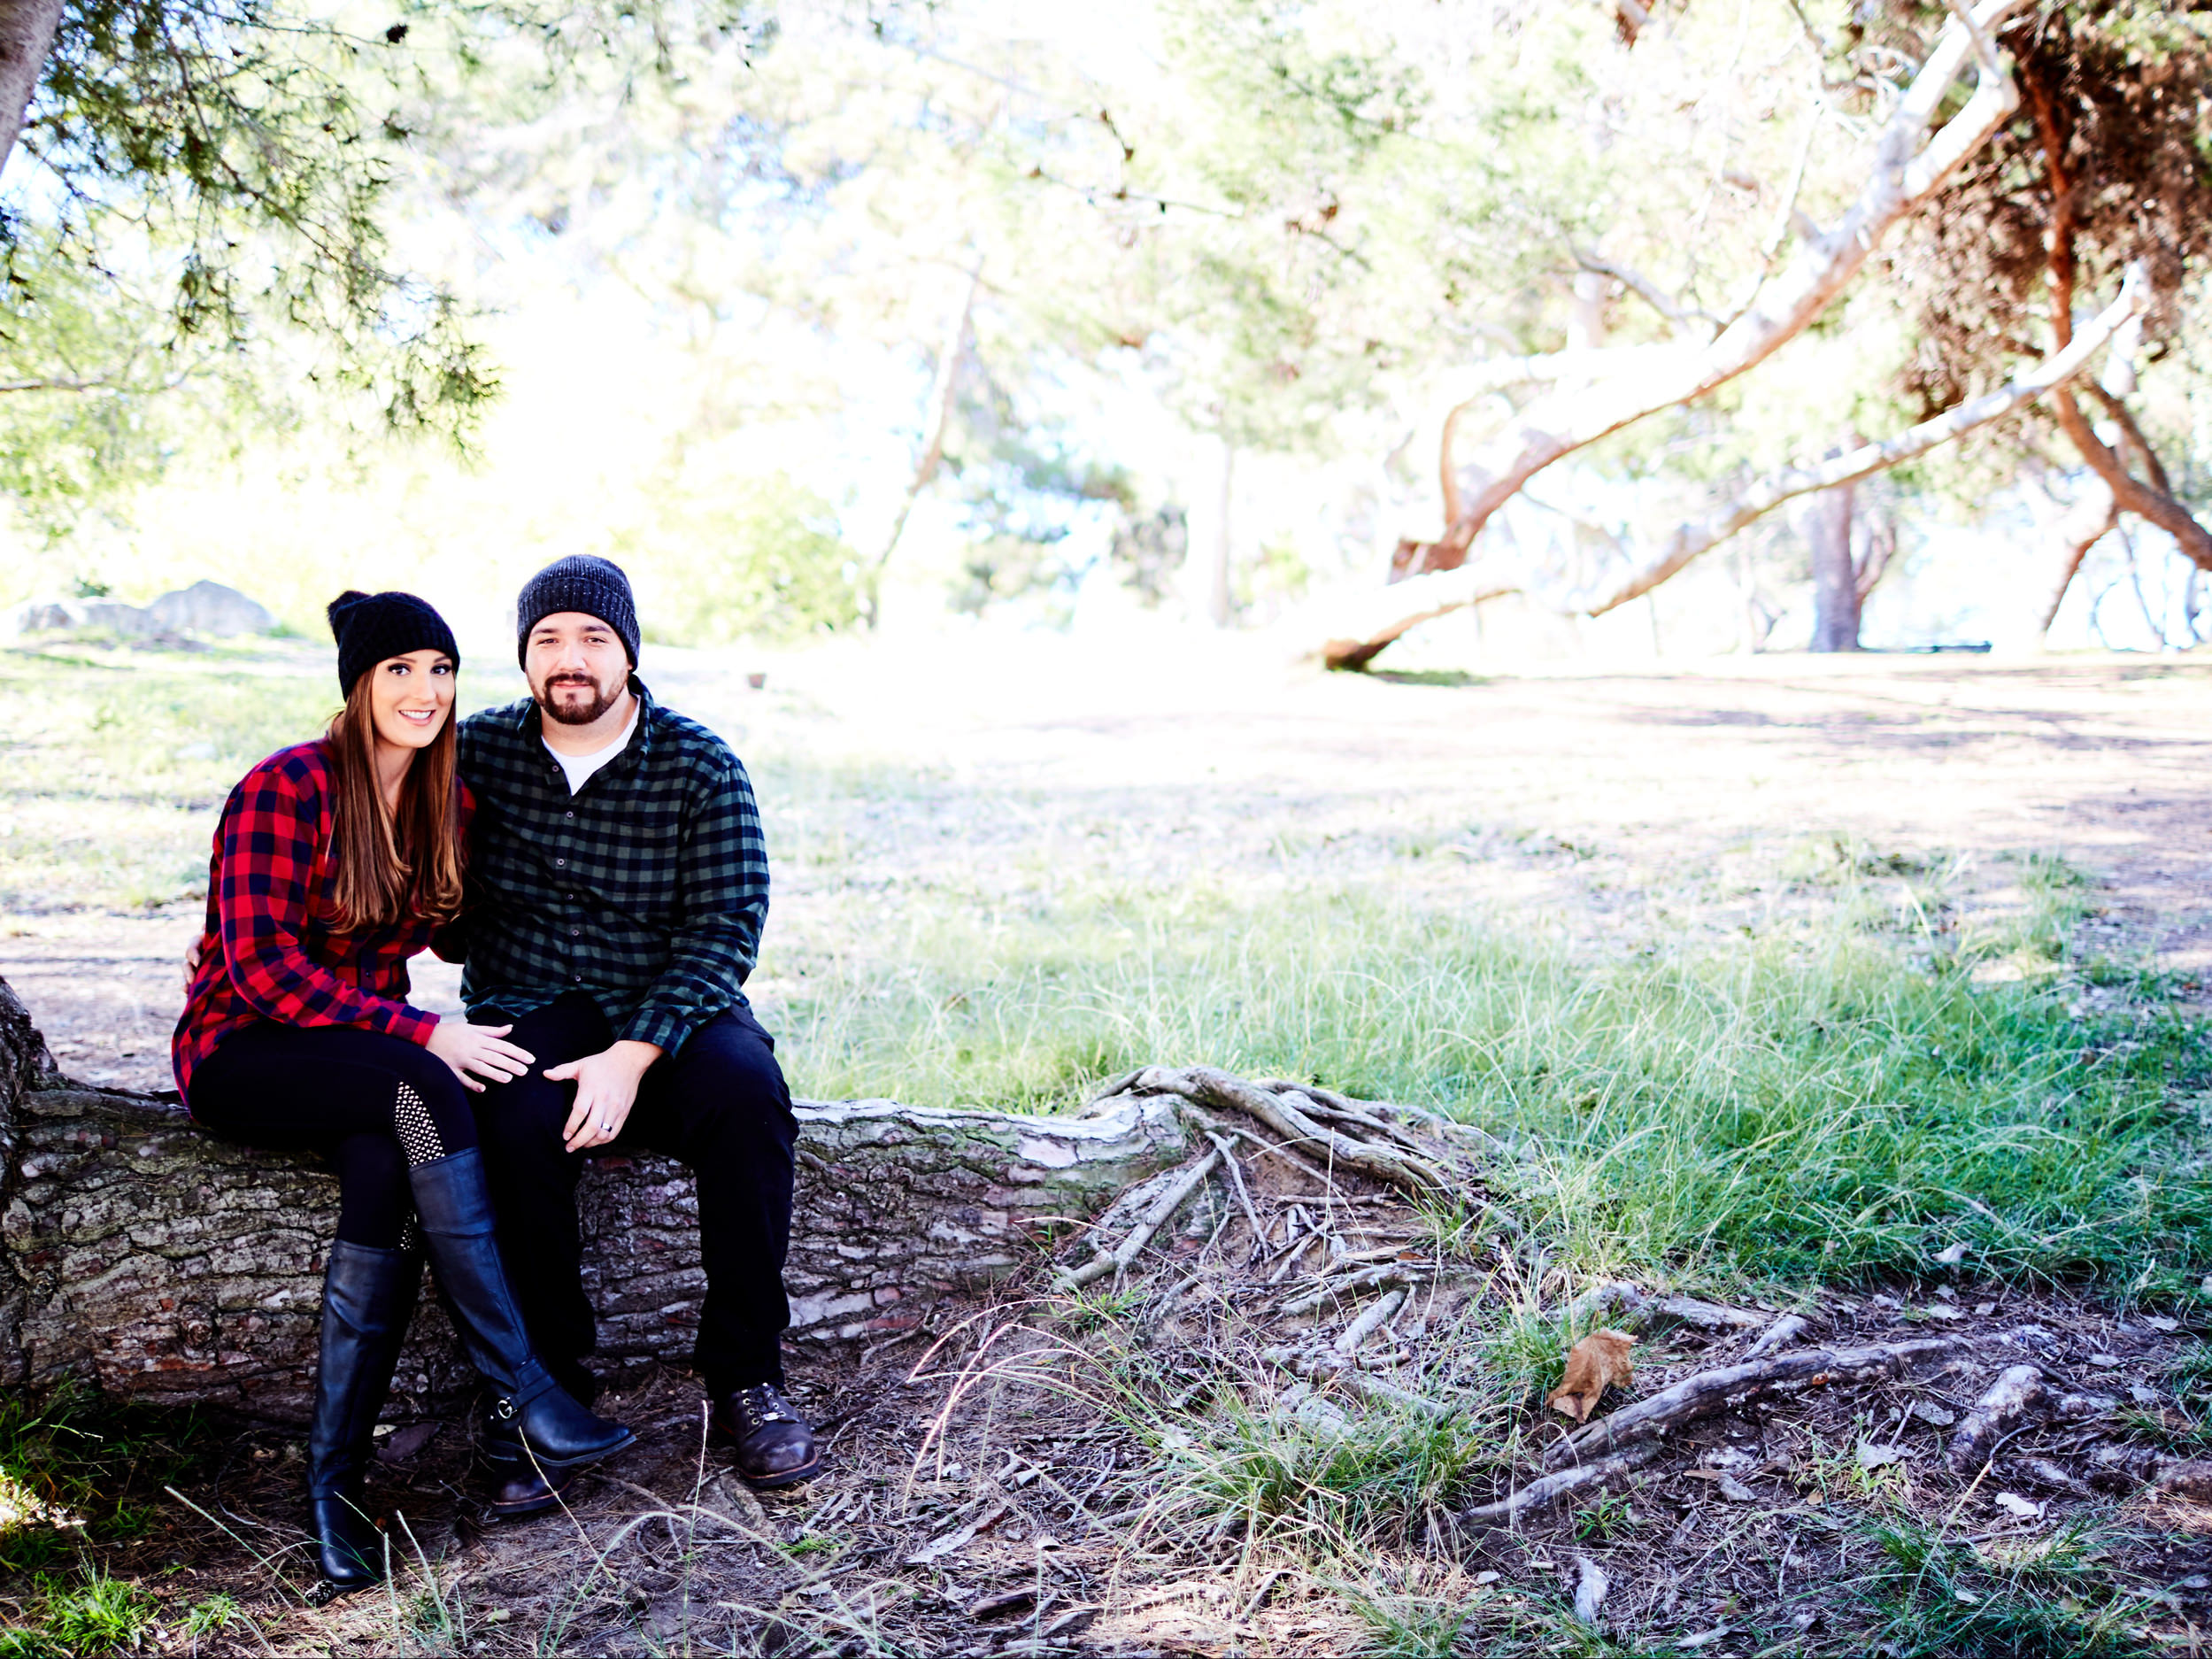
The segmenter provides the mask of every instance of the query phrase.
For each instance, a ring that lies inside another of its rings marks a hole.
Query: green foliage
[[[187,1637],[197,1638],[214,1633],[228,1628],[244,1617],[236,1601],[227,1593],[220,1593],[192,1605],[187,1611],[179,1627]]]
[[[184,1477],[204,1452],[204,1431],[191,1414],[165,1414],[142,1408],[115,1408],[89,1396],[64,1390],[36,1408],[19,1396],[0,1401],[0,1571],[47,1569],[78,1551],[88,1534],[103,1539],[129,1536],[144,1530],[150,1516],[142,1497]],[[95,1601],[103,1607],[122,1592],[102,1588]]]
[[[463,436],[497,382],[451,291],[394,267],[387,257],[386,203],[409,135],[400,86],[413,67],[405,25],[379,40],[273,0],[74,0],[66,7],[11,173],[36,172],[37,181],[0,225],[0,371],[11,385],[0,405],[0,487],[53,528],[86,503],[161,470],[196,423],[281,428],[312,406],[327,416],[364,403],[382,429]]]
[[[665,620],[653,637],[684,645],[725,644],[743,638],[782,641],[850,629],[860,617],[863,590],[857,554],[840,536],[829,504],[781,474],[763,477],[706,478],[687,475],[674,482],[651,526],[626,535],[613,550]]]

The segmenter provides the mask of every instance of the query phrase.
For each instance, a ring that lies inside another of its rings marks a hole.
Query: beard
[[[626,688],[627,676],[602,685],[581,675],[559,675],[533,687],[533,695],[544,717],[561,724],[576,726],[592,723],[614,706]]]

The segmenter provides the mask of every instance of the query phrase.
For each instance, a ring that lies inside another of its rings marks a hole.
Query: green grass
[[[154,1600],[135,1585],[119,1580],[95,1568],[82,1581],[73,1586],[47,1584],[43,1615],[43,1632],[56,1645],[71,1653],[94,1655],[135,1647],[159,1610]]]
[[[1249,1408],[1231,1396],[1206,1420],[1203,1435],[1171,1434],[1161,1443],[1163,1493],[1155,1524],[1174,1517],[1170,1530],[1182,1535],[1211,1524],[1249,1538],[1326,1556],[1386,1537],[1399,1537],[1440,1510],[1472,1470],[1495,1461],[1494,1435],[1461,1418],[1437,1419],[1393,1408],[1363,1408],[1353,1400],[1331,1400],[1348,1422],[1345,1431],[1281,1411],[1272,1402]]]
[[[1975,986],[1954,961],[1915,967],[1883,941],[1840,926],[1804,937],[1596,963],[1542,942],[1350,891],[1305,891],[1248,907],[1189,889],[1174,896],[1099,891],[1037,915],[911,900],[898,929],[779,973],[780,1022],[802,1092],[1052,1108],[1078,1098],[1091,1082],[1147,1061],[1212,1063],[1250,1075],[1299,1075],[1351,1092],[1438,1107],[1516,1141],[1524,1159],[1491,1177],[1561,1258],[1588,1271],[1666,1271],[1835,1282],[1913,1269],[1954,1240],[1984,1272],[2100,1282],[2119,1293],[2170,1297],[2212,1262],[2212,1197],[2186,1165],[2192,1146],[2168,1105],[2170,1085],[2207,1068],[2202,1030],[2151,1009],[2077,1018],[2062,987],[2042,982]]]
[[[340,702],[326,650],[225,644],[195,656],[81,647],[66,651],[0,650],[0,708],[6,715],[0,740],[0,910],[31,913],[89,907],[129,911],[204,894],[215,812],[247,768],[279,747],[319,735]],[[463,697],[470,708],[515,695],[512,676],[495,672],[474,675]]]
[[[2152,1607],[2115,1586],[2098,1567],[2098,1534],[2082,1523],[2070,1524],[2048,1539],[2023,1544],[2013,1560],[1993,1559],[1910,1523],[1890,1523],[1869,1529],[1877,1563],[1852,1587],[1876,1618],[1866,1632],[1869,1648],[1906,1659],[2115,1659],[2161,1651],[2130,1633]]]

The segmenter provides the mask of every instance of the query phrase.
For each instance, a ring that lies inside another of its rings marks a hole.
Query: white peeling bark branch
[[[2011,413],[2067,383],[2148,304],[2147,284],[2139,268],[2131,267],[2118,297],[2062,350],[2024,375],[1895,436],[1861,446],[1816,464],[1790,467],[1769,476],[1721,511],[1675,528],[1651,558],[1591,590],[1565,590],[1533,579],[1514,578],[1487,564],[1431,573],[1371,595],[1369,607],[1390,614],[1357,635],[1333,638],[1323,647],[1323,660],[1330,668],[1359,667],[1414,626],[1458,610],[1513,594],[1525,594],[1563,614],[1599,616],[1650,591],[1768,513],[1800,496],[1859,481],[1904,463]]]
[[[1969,12],[1969,23],[1948,22],[1904,94],[1876,146],[1867,181],[1852,206],[1831,229],[1812,235],[1782,273],[1761,288],[1741,314],[1707,344],[1648,351],[1619,364],[1621,372],[1582,389],[1561,388],[1532,403],[1469,459],[1484,482],[1435,547],[1449,559],[1461,559],[1494,513],[1535,475],[1567,456],[1661,409],[1696,400],[1762,362],[1817,318],[1858,273],[1887,232],[1925,201],[1995,133],[2018,105],[2018,91],[2000,63],[1981,67],[1973,96],[1930,137],[1926,130],[1963,67],[1977,58],[1976,35],[2000,24],[2021,0],[1985,0]]]
[[[2010,414],[2074,378],[2110,338],[2148,304],[2147,286],[2139,269],[2131,269],[2119,297],[2068,346],[2030,373],[1889,439],[1870,443],[1815,465],[1792,467],[1770,475],[1717,514],[1676,528],[1655,559],[1596,591],[1576,596],[1561,608],[1594,617],[1644,595],[1683,569],[1697,558],[1792,498],[1857,482],[1922,456],[1976,429]]]

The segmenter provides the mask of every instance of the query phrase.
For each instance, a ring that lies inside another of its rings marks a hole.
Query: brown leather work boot
[[[721,1394],[713,1402],[712,1423],[717,1439],[736,1446],[738,1475],[755,1491],[776,1490],[812,1478],[820,1472],[823,1458],[810,1427],[773,1384],[763,1384]]]

